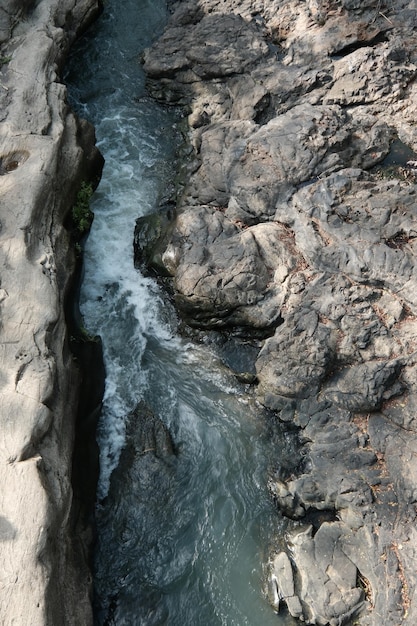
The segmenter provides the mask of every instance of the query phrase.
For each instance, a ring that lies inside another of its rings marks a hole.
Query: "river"
[[[95,124],[98,145],[106,160],[102,181],[90,204],[96,218],[85,247],[85,270],[79,303],[87,330],[102,336],[106,371],[106,388],[98,435],[101,471],[97,499],[97,542],[95,558],[95,620],[98,625],[241,626],[281,626],[294,621],[275,615],[263,593],[265,550],[273,535],[278,536],[284,527],[269,498],[266,485],[267,467],[276,453],[277,437],[283,454],[292,454],[291,441],[274,428],[274,439],[267,419],[261,418],[259,408],[244,386],[238,383],[206,341],[194,342],[179,335],[176,313],[155,281],[134,269],[132,243],[136,218],[156,210],[160,202],[170,194],[177,166],[177,153],[180,142],[181,112],[160,106],[147,96],[139,54],[162,29],[168,14],[162,0],[106,0],[104,13],[73,51],[66,75],[71,103],[79,115]],[[125,440],[126,415],[143,399],[170,429],[178,453],[172,466],[155,465],[154,481],[131,472],[118,477],[119,488],[110,488]]]

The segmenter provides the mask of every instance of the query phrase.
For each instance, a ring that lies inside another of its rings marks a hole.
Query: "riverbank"
[[[66,103],[66,90],[60,81],[60,73],[71,45],[98,14],[100,7],[96,0],[79,0],[75,3],[44,0],[36,4],[9,0],[0,9],[0,100],[1,114],[0,137],[1,300],[2,414],[0,538],[2,554],[0,602],[1,623],[25,625],[92,624],[91,597],[91,578],[88,559],[90,535],[79,492],[74,496],[73,454],[82,374],[70,350],[66,316],[67,300],[73,285],[76,262],[74,241],[67,227],[82,181],[98,182],[103,161],[95,147],[94,132],[89,125],[76,119]]]
[[[294,617],[321,624],[357,623],[384,626],[416,623],[415,598],[417,441],[414,408],[416,401],[416,238],[415,164],[417,148],[415,90],[417,67],[415,26],[417,12],[404,3],[356,2],[221,2],[202,0],[198,3],[180,2],[162,38],[143,55],[149,90],[159,101],[183,105],[189,114],[189,137],[193,152],[168,244],[157,240],[151,265],[172,277],[176,305],[190,326],[265,338],[255,362],[257,399],[283,421],[298,426],[305,452],[297,473],[270,476],[270,491],[282,513],[294,522],[284,551],[271,555],[270,596],[277,611],[285,605]],[[143,242],[137,232],[139,264]]]

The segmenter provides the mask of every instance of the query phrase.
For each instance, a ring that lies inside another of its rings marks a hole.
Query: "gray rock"
[[[145,403],[140,402],[128,416],[127,425],[127,443],[125,449],[129,454],[142,455],[150,453],[156,456],[157,458],[168,459],[174,455],[174,445],[170,434],[167,428],[162,422]]]
[[[299,618],[303,618],[303,611],[301,603],[295,592],[293,573],[291,563],[286,553],[282,552],[275,556],[271,564],[270,583],[274,587],[275,595],[275,599],[274,606],[279,613],[281,602],[285,603],[290,614],[294,617]]]
[[[276,330],[275,335],[266,341],[258,357],[256,364],[258,378],[260,382],[260,393],[267,391],[272,394],[290,397],[303,397],[310,394],[319,388],[320,382],[324,379],[334,360],[335,340],[330,329],[320,322],[317,314],[311,310],[302,310],[290,320],[286,322]]]
[[[175,207],[168,204],[157,213],[144,216],[136,220],[134,239],[134,261],[135,267],[144,269],[149,268],[161,274],[165,273],[165,265],[162,260],[162,256],[165,252],[174,225],[175,211]]]
[[[341,522],[323,523],[315,535],[312,535],[312,528],[308,527],[303,531],[294,533],[290,540],[294,559],[298,569],[297,594],[305,608],[303,616],[305,621],[310,624],[318,624],[334,626],[346,623],[363,612],[365,608],[363,591],[357,587],[357,567],[343,551],[345,535],[350,536],[350,531],[342,521]]]
[[[397,381],[401,368],[401,362],[385,362],[376,361],[347,368],[335,376],[329,385],[324,387],[323,397],[338,405],[351,411],[360,412],[372,411],[380,407],[383,401],[395,395],[400,395],[403,390],[401,385],[391,388]]]
[[[25,17],[27,10],[30,8],[31,0],[4,0],[0,9],[0,44],[7,43],[11,37],[13,28],[16,22]]]
[[[144,55],[144,64],[145,70],[150,78],[164,78],[164,91],[153,81],[149,83],[153,93],[171,101],[181,99],[182,94],[188,92],[190,86],[202,79],[215,79],[230,76],[243,71],[249,66],[268,54],[268,45],[259,35],[255,27],[236,14],[219,15],[215,14],[203,15],[201,19],[184,27],[182,22],[178,27],[173,20],[172,29],[167,29],[158,42],[158,54],[153,54],[153,50],[146,51]],[[162,48],[165,54],[159,53]]]
[[[178,203],[178,217],[162,260],[172,279],[179,307],[188,322],[195,326],[269,332],[256,359],[257,398],[283,421],[297,426],[304,449],[299,468],[290,476],[270,476],[270,491],[283,514],[313,526],[294,538],[290,562],[283,551],[272,566],[269,591],[276,611],[286,595],[289,613],[312,624],[342,624],[358,620],[362,625],[379,626],[383,614],[386,626],[416,623],[417,609],[412,599],[416,589],[414,533],[417,469],[415,453],[416,361],[416,177],[411,165],[417,148],[415,81],[417,62],[417,12],[403,3],[347,0],[337,3],[310,1],[201,0],[197,8],[192,2],[182,2],[164,36],[144,55],[152,92],[163,101],[186,103],[190,126],[190,144],[194,152],[193,168]],[[190,36],[201,45],[190,57]],[[247,42],[247,55],[234,44],[238,40]],[[229,35],[237,24],[243,25],[235,39]],[[211,38],[207,56],[202,44],[206,36]],[[213,30],[223,20],[226,27]]]
[[[190,324],[206,327],[221,326],[248,326],[258,329],[268,328],[276,324],[280,316],[280,308],[283,301],[283,285],[287,276],[301,260],[293,251],[293,238],[287,228],[275,223],[260,224],[243,230],[234,224],[220,210],[203,208],[189,209],[178,218],[171,242],[162,258],[167,270],[175,274],[174,281],[177,292],[177,302]]]
[[[340,59],[335,61],[335,67],[333,77],[334,83],[323,99],[325,103],[346,105],[359,104],[367,104],[380,100],[382,96],[389,97],[394,100],[401,96],[408,83],[415,77],[417,69],[413,63],[397,63],[386,54],[390,47],[388,43],[375,49],[371,46],[358,49]],[[377,64],[381,71],[375,72],[371,71]]]
[[[99,167],[92,129],[86,124],[78,123],[66,105],[66,91],[57,74],[57,65],[62,63],[77,32],[87,25],[99,8],[96,1],[63,2],[44,0],[31,6],[30,13],[24,14],[30,3],[5,1],[0,10],[0,37],[3,41],[2,54],[9,60],[2,65],[0,80],[1,125],[0,130],[0,176],[2,191],[0,202],[1,238],[1,331],[2,436],[0,480],[1,488],[2,581],[0,595],[0,622],[4,624],[34,625],[73,623],[92,624],[90,599],[91,581],[87,553],[92,534],[82,525],[74,528],[78,505],[75,501],[71,482],[75,423],[80,385],[80,375],[70,352],[63,304],[75,269],[75,261],[69,234],[63,226],[82,179],[97,174]]]

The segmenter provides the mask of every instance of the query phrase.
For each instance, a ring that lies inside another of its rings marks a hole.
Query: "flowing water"
[[[66,78],[72,104],[79,114],[95,124],[99,147],[106,159],[102,181],[91,202],[95,217],[85,250],[85,270],[80,305],[87,329],[102,336],[107,377],[103,411],[98,434],[101,467],[97,511],[98,536],[95,563],[95,618],[97,624],[131,625],[234,626],[284,625],[293,622],[274,614],[263,594],[264,549],[273,533],[279,535],[281,522],[267,495],[265,471],[278,435],[272,442],[267,423],[260,417],[258,407],[205,343],[196,344],[178,335],[176,314],[153,279],[144,276],[133,267],[133,233],[136,218],[154,211],[161,200],[169,194],[176,167],[176,151],[180,143],[179,112],[159,106],[147,96],[138,55],[162,29],[166,19],[166,7],[163,0],[106,0],[104,14],[78,45],[70,61]],[[147,455],[148,461],[135,459],[125,471],[117,465],[125,441],[126,415],[143,399],[170,429],[178,455],[170,464]],[[282,435],[282,451],[291,454],[291,443]]]

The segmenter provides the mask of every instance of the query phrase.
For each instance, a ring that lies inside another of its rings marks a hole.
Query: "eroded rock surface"
[[[83,538],[74,536],[75,512],[72,484],[73,443],[80,377],[69,349],[64,308],[74,271],[75,260],[69,232],[62,226],[74,202],[80,183],[98,173],[100,160],[94,146],[94,134],[89,126],[77,121],[66,103],[66,91],[59,78],[59,71],[71,43],[99,10],[95,0],[22,2],[4,0],[0,8],[0,255],[1,442],[0,451],[0,527],[1,549],[0,596],[0,622],[5,625],[88,624],[92,621],[90,598],[91,582]]]
[[[305,453],[296,474],[270,476],[270,490],[282,512],[295,522],[285,549],[271,556],[270,597],[277,611],[285,603],[291,615],[310,624],[412,625],[417,621],[416,588],[416,428],[414,417],[417,394],[416,357],[416,257],[417,175],[416,90],[417,64],[416,7],[408,2],[263,0],[179,2],[162,39],[143,55],[150,92],[162,101],[186,106],[192,150],[177,203],[177,217],[156,247],[158,259],[148,254],[147,262],[171,276],[177,303],[189,325],[205,328],[232,329],[246,336],[265,334],[262,347],[256,359],[257,397],[284,421],[298,426]]]

